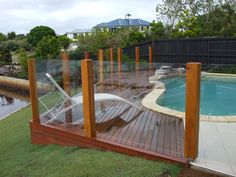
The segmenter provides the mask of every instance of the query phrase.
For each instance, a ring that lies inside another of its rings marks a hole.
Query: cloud
[[[15,31],[17,33],[27,33],[34,27],[40,25],[46,25],[51,27],[58,33],[64,33],[79,28],[91,28],[97,24],[103,22],[111,21],[117,18],[124,18],[125,14],[128,13],[132,14],[131,18],[140,18],[146,20],[151,21],[155,19],[155,7],[158,2],[153,0],[148,1],[138,0],[79,0],[81,1],[74,0],[70,0],[66,1],[62,0],[18,0],[12,1],[0,0],[0,32],[6,33],[11,31]]]

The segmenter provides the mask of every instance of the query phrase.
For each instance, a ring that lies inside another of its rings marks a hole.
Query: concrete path
[[[199,157],[191,164],[194,165],[199,166],[216,171],[229,175],[236,176],[236,123],[231,123],[201,122],[200,125],[199,148]]]

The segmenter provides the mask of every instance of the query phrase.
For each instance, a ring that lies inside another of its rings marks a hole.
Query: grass
[[[7,118],[0,121],[0,176],[3,177],[73,177],[85,176],[90,177],[100,176],[104,177],[117,176],[153,177],[162,176],[162,174],[170,174],[170,176],[177,176],[180,172],[182,166],[165,163],[155,161],[151,161],[140,158],[127,156],[122,154],[92,149],[84,149],[77,147],[65,147],[54,145],[50,145],[46,146],[42,145],[32,145],[30,139],[29,122],[31,115],[30,107],[26,107],[16,113],[11,115]]]

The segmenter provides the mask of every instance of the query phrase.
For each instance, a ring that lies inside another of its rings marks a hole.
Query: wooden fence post
[[[121,82],[121,78],[122,66],[122,49],[120,47],[117,49],[117,53],[118,67],[118,83],[120,86]]]
[[[201,70],[201,63],[197,63],[191,62],[193,63],[187,63],[186,68],[186,105],[185,134],[185,138],[184,143],[185,141],[184,150],[184,154],[186,158],[190,158],[192,160],[196,159],[198,155],[199,134],[199,120],[200,100],[200,90]]]
[[[110,48],[109,51],[110,64],[110,68],[111,78],[113,78],[114,66],[114,53],[113,48]]]
[[[120,47],[117,49],[117,53],[118,67],[118,72],[121,73],[122,69],[122,49]]]
[[[69,95],[71,95],[70,80],[70,69],[69,60],[69,56],[66,52],[62,52],[61,54],[62,62],[63,74],[62,72],[63,76],[63,87],[65,92]],[[72,111],[71,109],[67,111],[66,112],[66,123],[71,123],[72,121]],[[66,108],[71,105],[71,103],[68,99],[65,103],[65,108]]]
[[[136,70],[139,70],[140,58],[140,52],[139,47],[135,47],[135,62]]]
[[[153,51],[152,46],[149,46],[149,67],[152,67],[153,59]]]
[[[31,103],[32,115],[33,124],[34,123],[40,124],[40,119],[39,110],[38,99],[37,86],[36,69],[36,65],[35,60],[36,59],[32,58],[28,60],[28,65],[29,81],[30,98]]]
[[[103,62],[104,58],[103,53],[103,49],[100,49],[99,52],[99,82],[101,83],[100,88],[99,86],[101,92],[103,93],[104,91],[104,84],[103,86],[104,78],[104,64]],[[100,107],[102,112],[106,111],[105,110],[105,103],[103,102],[101,102]]]
[[[104,81],[104,77],[103,62],[103,49],[99,49],[99,82],[103,82]]]
[[[85,59],[81,61],[82,80],[82,86],[83,100],[83,104],[84,122],[84,130],[85,136],[90,138],[92,137],[96,137],[95,126],[95,114],[94,95],[94,88],[93,61],[90,59]]]
[[[85,59],[89,59],[90,57],[90,55],[88,51],[85,51],[84,53],[84,57]]]

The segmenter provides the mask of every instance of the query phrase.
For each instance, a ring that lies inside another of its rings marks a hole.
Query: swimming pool
[[[205,76],[207,77],[202,77],[201,82],[201,87],[200,110],[200,115],[217,116],[236,116],[236,78],[215,77],[211,77]],[[172,77],[161,80],[165,85],[165,91],[160,95],[156,101],[157,104],[163,107],[166,107],[181,112],[185,112],[185,88],[186,86],[185,81],[185,77]]]

